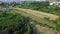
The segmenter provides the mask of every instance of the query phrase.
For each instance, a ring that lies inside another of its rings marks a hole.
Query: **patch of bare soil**
[[[55,20],[59,18],[59,16],[47,13],[40,11],[32,10],[28,9],[16,8],[14,9],[16,9],[24,11],[31,14],[41,18],[49,18],[51,20]]]
[[[36,25],[36,28],[39,34],[55,34],[57,32],[55,30],[49,29],[45,27],[39,26],[41,25]],[[41,32],[43,33],[40,33]]]

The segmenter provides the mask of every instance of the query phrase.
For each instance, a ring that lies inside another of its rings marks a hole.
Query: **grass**
[[[32,29],[30,25],[27,23],[30,23],[30,19],[26,17],[22,16],[21,15],[16,13],[17,12],[11,11],[6,13],[0,12],[0,34],[20,34],[18,33],[22,34],[26,34],[24,33],[29,34],[30,34]]]
[[[40,3],[30,3],[28,4],[24,4],[16,5],[15,7],[23,8],[27,9],[31,9],[41,11],[53,14],[60,16],[60,9],[59,11],[60,8],[54,5],[50,6],[48,4],[45,6],[44,2],[43,5]]]
[[[34,20],[36,20],[43,23],[46,23],[48,21],[43,19],[42,19],[31,14],[29,14],[25,12],[17,10],[16,9],[17,13],[24,15],[22,16],[27,16],[28,18],[28,16]],[[37,20],[37,18],[38,18],[38,19]],[[44,21],[45,22],[43,22],[43,21]],[[49,24],[49,21],[48,22]],[[50,20],[50,22],[51,22],[51,21]],[[52,23],[53,23],[53,22],[52,21]]]
[[[57,31],[59,30],[60,31],[59,25],[55,23],[59,23],[60,23],[59,20],[60,22],[60,19],[54,20],[50,20],[47,18],[42,19],[31,14],[24,12],[25,11],[16,10],[16,12],[24,16],[26,16],[32,18],[32,22],[33,20],[38,21],[34,23],[39,24],[42,26],[53,29]]]
[[[4,17],[2,17],[3,15],[2,13],[0,13],[1,16],[3,20],[3,21],[1,21],[2,23],[0,23],[1,26],[4,26],[5,25],[5,22],[9,21],[10,18],[15,21],[14,22],[13,21],[11,21],[8,23],[9,26],[11,25],[11,22],[13,22],[13,24],[12,25],[15,24],[17,26],[17,22],[19,22],[18,20],[20,19],[18,17],[21,17],[20,15],[17,14],[21,14],[22,16],[30,17],[30,18],[33,18],[31,19],[32,22],[33,20],[38,22],[35,22],[36,24],[46,27],[46,28],[50,28],[56,30],[56,31],[60,31],[60,19],[58,19],[53,21],[53,20],[50,20],[46,18],[45,19],[42,19],[31,14],[28,14],[28,13],[19,10],[13,10],[11,9],[11,12],[7,13],[8,15],[5,15]],[[40,10],[44,12],[51,13],[50,10],[54,12],[52,12],[53,14],[60,15],[59,12],[56,12],[56,10],[55,9],[51,10],[50,8],[49,9],[45,7],[45,8],[40,8],[40,9],[38,8],[39,10],[38,11],[40,11]],[[31,9],[32,8],[33,10],[37,10],[37,8],[35,9],[35,8],[33,8],[33,6],[29,7],[26,6],[26,7],[22,7],[22,8],[28,8]],[[15,32],[19,32],[19,31],[15,31]],[[11,6],[10,8],[12,8]],[[6,16],[8,16],[7,18]],[[29,30],[30,27],[28,29]],[[12,12],[12,11],[14,11]],[[27,27],[28,27],[29,25]],[[28,32],[29,33],[29,31]],[[20,5],[19,5],[20,6]],[[21,8],[21,7],[20,7]],[[14,8],[13,9],[14,9]],[[48,10],[47,9],[48,9]],[[54,11],[55,11],[55,12]],[[18,15],[18,16],[17,15]],[[17,16],[17,17],[16,16]],[[26,19],[25,19],[26,20]],[[19,23],[18,23],[19,24]],[[27,32],[26,33],[27,33]]]

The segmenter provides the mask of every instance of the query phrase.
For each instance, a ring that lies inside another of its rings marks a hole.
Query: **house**
[[[59,2],[57,1],[53,2],[49,2],[49,5],[59,5],[60,4],[60,0]]]
[[[49,5],[59,5],[60,3],[60,1],[54,0],[47,0],[49,3]]]

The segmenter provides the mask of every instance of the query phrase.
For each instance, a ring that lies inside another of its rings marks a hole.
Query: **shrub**
[[[15,14],[10,12],[8,13],[4,16],[1,16],[0,19],[1,17],[0,26],[0,34],[26,34],[24,33],[29,34],[30,34],[32,29],[30,25],[27,23],[30,23],[30,18],[24,17],[20,15],[15,13]],[[1,14],[1,13],[0,12],[0,14]]]

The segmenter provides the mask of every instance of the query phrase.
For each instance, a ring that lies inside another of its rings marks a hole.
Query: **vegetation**
[[[28,17],[23,16],[12,11],[10,12],[0,12],[0,34],[33,34],[33,30],[31,26],[30,25],[31,19]],[[57,15],[59,15],[60,17],[60,9],[59,11],[60,8],[55,5],[51,6],[50,7],[48,2],[33,2],[35,3],[23,4],[13,6],[16,7],[23,8],[36,10],[45,12],[50,13]],[[45,23],[48,22],[48,24],[55,24],[56,26],[57,27],[53,27],[49,25],[41,23],[39,23],[35,21],[35,22],[32,20],[33,22],[39,25],[42,26],[54,29],[55,30],[60,31],[60,18],[55,20],[49,20],[49,18],[43,18],[45,19],[41,19],[38,21],[42,20],[40,21]],[[31,15],[31,17],[32,17],[32,16]]]
[[[32,3],[26,4],[16,5],[15,7],[23,8],[36,10],[45,12],[53,14],[58,15],[60,16],[60,9],[59,11],[60,8],[59,7],[55,5],[49,6],[49,3],[47,2],[34,2],[36,3]],[[44,19],[44,20],[49,22],[50,23],[56,24],[56,27],[53,27],[46,24],[38,23],[39,24],[45,27],[48,27],[54,29],[58,31],[60,31],[60,19],[54,20],[50,20],[47,18]]]
[[[31,9],[41,11],[53,14],[58,15],[60,16],[60,9],[59,11],[60,8],[59,7],[55,5],[49,6],[49,4],[45,2],[36,2],[34,3],[24,4],[13,6],[16,7],[28,9]],[[60,24],[60,19],[54,20],[49,20],[49,18],[46,18],[41,21],[43,21],[44,20],[48,22],[49,22],[49,24],[51,23],[56,25],[56,27],[53,27],[49,25],[40,23],[37,24],[40,24],[42,26],[54,29],[55,30],[60,31],[60,26],[59,22]],[[37,22],[36,21],[36,23],[37,23]]]
[[[12,12],[8,12],[4,13],[5,12],[0,12],[0,34],[32,34],[32,32],[33,34],[32,29],[29,23],[30,23],[30,18],[24,17],[19,14],[16,13],[11,11]]]
[[[53,14],[58,15],[60,16],[60,9],[59,11],[60,8],[59,7],[55,5],[49,6],[49,2],[35,2],[33,3],[29,3],[17,5],[15,7],[23,8],[36,10],[45,12]]]

